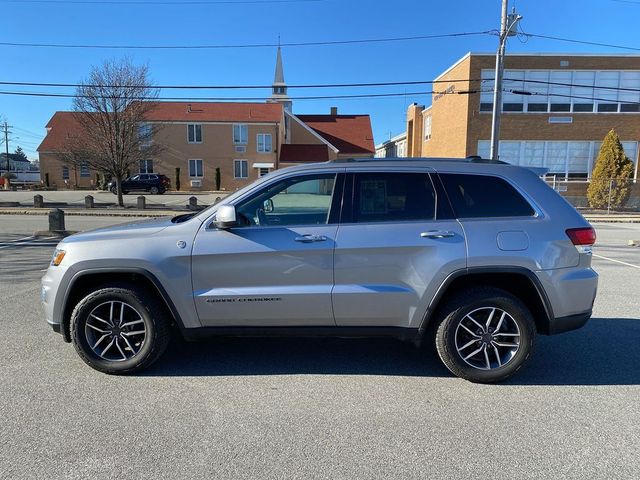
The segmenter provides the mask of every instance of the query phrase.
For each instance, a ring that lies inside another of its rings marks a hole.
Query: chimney
[[[333,106],[333,107],[330,108],[330,113],[332,116],[336,116],[338,113],[338,107]]]

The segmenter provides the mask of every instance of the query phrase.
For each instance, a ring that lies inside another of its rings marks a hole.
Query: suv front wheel
[[[512,375],[522,367],[530,356],[533,348],[536,328],[530,312],[518,298],[501,289],[490,287],[468,289],[457,293],[448,301],[440,312],[436,338],[436,345],[439,356],[447,368],[455,375],[473,382],[484,383],[492,383],[504,380]]]
[[[71,319],[71,337],[76,350],[85,363],[97,370],[111,374],[125,374],[146,368],[158,359],[166,349],[170,338],[170,330],[166,310],[158,298],[154,295],[134,285],[113,285],[100,288],[89,294],[78,303],[73,311]]]

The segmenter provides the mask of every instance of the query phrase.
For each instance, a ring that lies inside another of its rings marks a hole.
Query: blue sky
[[[183,5],[46,4],[1,1],[0,42],[40,43],[166,45],[275,43],[279,34],[283,43],[437,34],[490,30],[499,27],[500,0],[462,0],[447,2],[424,1],[340,0],[294,3]],[[274,74],[275,48],[200,50],[114,50],[34,48],[0,46],[0,81],[11,81],[76,83],[87,75],[88,69],[105,59],[127,56],[137,63],[148,63],[155,84],[270,84]],[[424,80],[432,79],[467,52],[492,52],[496,50],[497,37],[482,36],[386,43],[283,48],[285,77],[288,84],[372,82]],[[523,17],[522,29],[526,32],[640,47],[637,30],[640,19],[640,0],[510,0]],[[378,143],[403,130],[406,108],[411,102],[430,103],[430,96],[402,96],[382,99],[294,101],[294,113],[328,113],[331,106],[338,106],[340,113],[367,113],[371,115],[375,139]],[[44,133],[44,126],[55,111],[71,109],[71,99],[0,96],[0,116],[14,126],[10,150],[21,145],[31,158],[36,158],[35,150]],[[531,38],[525,44],[513,37],[508,46],[509,52],[584,52],[633,53],[628,51]],[[428,87],[322,90],[290,90],[290,95],[414,92]],[[170,90],[161,92],[161,96],[237,96],[268,95],[269,91],[195,92]],[[33,87],[0,87],[4,90],[38,91]],[[64,93],[74,92],[71,88],[55,90]]]

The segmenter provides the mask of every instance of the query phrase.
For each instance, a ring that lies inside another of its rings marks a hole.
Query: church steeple
[[[271,103],[282,103],[285,109],[291,111],[292,102],[287,93],[287,86],[284,79],[284,74],[282,60],[281,49],[278,45],[274,80],[272,86],[272,94],[268,102]]]

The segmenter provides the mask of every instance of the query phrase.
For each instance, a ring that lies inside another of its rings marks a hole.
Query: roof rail
[[[495,164],[507,164],[509,163],[499,160],[485,159],[476,155],[475,155],[464,158],[440,158],[418,157],[366,157],[344,158],[339,158],[329,161],[329,163],[346,163],[369,162],[382,162],[386,161],[411,162],[461,162],[472,163]]]

